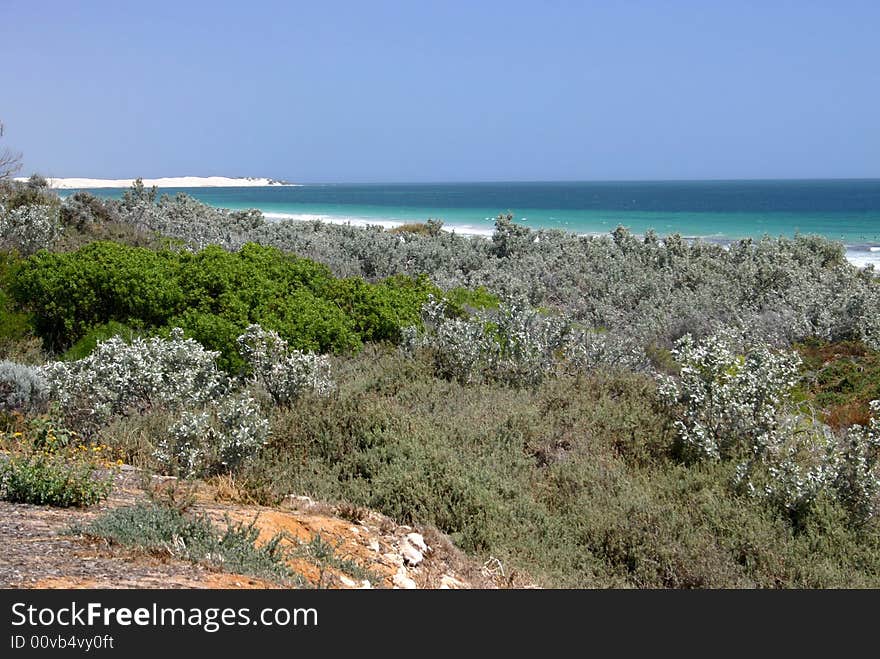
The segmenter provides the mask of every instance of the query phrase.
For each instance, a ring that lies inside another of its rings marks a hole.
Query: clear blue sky
[[[0,1],[0,117],[8,127],[4,141],[25,153],[25,169],[53,176],[142,177],[209,174],[271,176],[306,182],[852,177],[880,177],[880,1],[590,2],[439,2],[260,2]]]

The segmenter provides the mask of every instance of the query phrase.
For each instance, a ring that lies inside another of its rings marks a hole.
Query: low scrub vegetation
[[[875,272],[847,264],[841,245],[816,237],[745,240],[724,246],[652,234],[636,237],[621,227],[606,237],[582,237],[558,231],[533,231],[501,215],[490,240],[457,236],[435,222],[393,230],[265,220],[259,212],[211,209],[184,195],[169,199],[137,184],[118,202],[79,193],[62,202],[38,185],[16,188],[0,200],[7,250],[0,266],[0,411],[9,426],[51,412],[87,443],[104,444],[147,469],[188,478],[230,474],[253,500],[272,502],[292,493],[379,510],[401,523],[433,524],[467,551],[553,587],[843,587],[880,585],[880,288]],[[132,509],[89,532],[154,549],[187,532],[206,549],[183,557],[202,562],[226,541],[191,518],[157,509]],[[45,469],[37,454],[11,450],[6,462],[25,474]],[[250,533],[239,527],[228,543],[247,555]],[[42,219],[55,219],[57,210],[57,232],[46,238]],[[323,544],[307,550],[328,560]],[[253,559],[267,569],[274,557]]]
[[[258,529],[252,524],[233,523],[227,519],[225,531],[217,530],[206,516],[188,514],[175,507],[152,503],[114,509],[86,525],[72,528],[71,533],[104,539],[110,543],[185,560],[220,570],[268,579],[291,585],[302,585],[301,578],[291,572],[285,563],[280,535],[263,544],[257,544]]]
[[[48,418],[35,418],[23,425],[23,431],[4,432],[0,437],[0,444],[6,455],[0,454],[0,498],[13,503],[24,503],[62,507],[80,507],[92,505],[106,498],[111,490],[114,464],[109,460],[111,450],[105,445],[83,443],[76,433],[65,428]]]

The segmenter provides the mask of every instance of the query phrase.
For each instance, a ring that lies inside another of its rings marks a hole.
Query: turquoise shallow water
[[[496,214],[511,212],[519,222],[534,228],[558,228],[580,233],[606,233],[621,224],[640,234],[650,228],[661,234],[673,232],[720,241],[767,235],[817,234],[846,243],[850,259],[858,263],[880,263],[880,179],[863,180],[606,182],[398,184],[277,186],[250,188],[168,188],[160,191],[172,195],[182,191],[210,205],[234,209],[259,208],[270,218],[313,219],[360,224],[375,223],[386,225],[437,218],[459,233],[490,234]],[[116,197],[121,196],[121,190],[97,189],[92,193]]]

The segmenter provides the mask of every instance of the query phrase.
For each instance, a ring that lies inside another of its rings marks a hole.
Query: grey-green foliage
[[[495,309],[482,310],[467,319],[448,317],[446,303],[431,298],[422,311],[424,331],[411,326],[403,332],[403,350],[411,354],[421,349],[429,351],[437,376],[464,382],[495,381],[515,386],[535,386],[545,378],[562,370],[572,373],[580,373],[603,369],[642,371],[648,369],[648,361],[643,350],[622,336],[604,334],[584,329],[565,313],[544,313],[530,306],[523,299],[508,298]]]
[[[330,371],[329,359],[325,356],[293,349],[289,345],[276,331],[263,329],[259,324],[252,324],[236,339],[239,352],[251,371],[250,384],[260,387],[268,393],[274,403],[278,405],[292,405],[305,391],[312,391],[320,395],[326,395],[333,387]]]
[[[733,483],[749,495],[766,499],[787,512],[797,524],[802,524],[806,516],[821,497],[835,498],[847,509],[856,522],[863,523],[875,515],[880,504],[880,426],[874,417],[869,428],[851,427],[839,438],[829,427],[804,414],[794,404],[791,391],[798,380],[799,358],[796,353],[774,350],[765,345],[749,345],[738,332],[723,330],[696,343],[689,335],[678,342],[672,356],[681,364],[680,374],[674,377],[661,377],[658,391],[661,398],[670,408],[683,457],[690,461],[709,460],[732,460],[738,463]],[[870,404],[875,415],[880,411],[880,402]]]
[[[747,329],[754,339],[779,345],[813,335],[830,340],[858,339],[880,347],[880,289],[872,271],[860,271],[845,260],[842,245],[819,237],[746,239],[726,246],[700,241],[687,241],[676,233],[662,238],[649,231],[642,239],[621,228],[606,236],[581,236],[558,230],[534,230],[515,224],[508,216],[499,217],[492,240],[442,231],[435,235],[387,232],[378,227],[362,228],[316,222],[268,221],[257,211],[226,211],[208,207],[183,194],[157,200],[141,187],[116,204],[123,221],[178,239],[196,248],[211,243],[234,249],[249,241],[275,246],[327,264],[338,275],[377,279],[396,274],[427,274],[440,288],[484,286],[493,293],[524,298],[533,306],[562,309],[589,328],[601,328],[646,344],[670,345],[687,332],[698,338],[712,333],[721,323]]]
[[[423,311],[423,320],[426,330],[420,334],[413,328],[407,329],[405,349],[410,351],[420,348],[429,350],[433,358],[437,375],[465,383],[483,379],[494,380],[518,386],[534,386],[553,371],[557,351],[562,348],[569,326],[563,319],[542,314],[519,301],[507,300],[495,310],[484,311],[467,320],[446,317],[445,303],[430,299]]]
[[[153,408],[181,409],[187,406],[199,406],[221,396],[229,386],[228,379],[216,366],[217,353],[206,350],[196,341],[184,338],[182,330],[174,328],[169,339],[155,337],[147,339],[138,337],[129,343],[117,336],[99,343],[93,352],[83,359],[69,362],[52,362],[41,367],[40,373],[47,381],[51,398],[58,401],[65,416],[81,430],[103,426],[113,417],[133,413],[140,413]]]
[[[791,398],[791,392],[798,379],[799,358],[797,354],[773,350],[762,344],[742,351],[737,333],[723,329],[698,343],[688,334],[677,343],[672,355],[681,365],[679,376],[662,378],[659,390],[662,398],[679,411],[675,426],[684,454],[693,459],[731,457],[742,453],[741,442],[752,442],[756,449],[777,442],[777,436],[784,429],[783,416]]]
[[[30,255],[42,249],[50,248],[55,241],[61,230],[58,204],[34,204],[19,206],[8,210],[0,202],[0,245],[6,248],[16,249],[24,255]]]
[[[212,400],[199,408],[183,410],[164,436],[158,443],[153,455],[165,472],[177,474],[189,478],[234,470],[258,452],[265,444],[269,435],[269,422],[263,415],[257,402],[247,394],[237,394]]]
[[[880,400],[871,401],[872,416],[868,427],[854,426],[848,429],[841,444],[834,484],[838,496],[856,520],[864,522],[874,517],[880,509]]]
[[[48,399],[48,384],[38,368],[5,360],[1,360],[0,365],[0,409],[7,411],[37,412],[44,408]]]

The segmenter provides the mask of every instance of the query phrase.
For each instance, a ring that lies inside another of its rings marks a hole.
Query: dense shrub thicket
[[[358,348],[366,341],[397,340],[401,327],[419,322],[420,308],[431,292],[439,292],[424,278],[393,276],[372,285],[360,279],[336,279],[325,266],[251,243],[232,253],[215,246],[193,253],[182,251],[156,251],[107,242],[95,242],[72,253],[41,252],[20,264],[10,288],[20,305],[33,311],[36,331],[49,349],[64,350],[96,328],[112,321],[149,330],[178,327],[210,349],[221,352],[221,364],[228,368],[242,365],[234,342],[249,324],[257,323],[276,331],[296,349],[326,352],[342,352]]]
[[[334,395],[321,398],[303,397],[296,406],[269,411],[273,434],[266,448],[238,474],[253,494],[271,501],[292,492],[374,508],[406,523],[433,523],[469,553],[500,559],[507,574],[523,570],[544,585],[573,587],[800,587],[877,586],[880,573],[880,536],[873,525],[853,524],[847,504],[830,489],[814,501],[810,511],[795,525],[789,512],[764,496],[753,496],[736,486],[736,459],[684,461],[676,456],[674,418],[658,398],[652,376],[605,369],[596,372],[545,378],[537,387],[513,388],[495,381],[468,384],[434,377],[433,361],[370,349],[355,357],[339,361],[334,371],[339,387]]]

